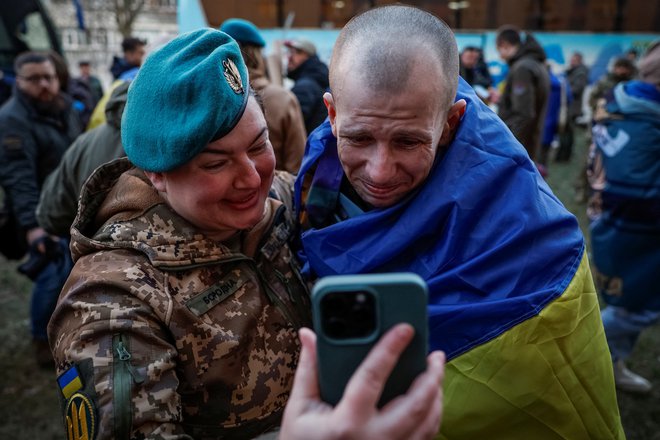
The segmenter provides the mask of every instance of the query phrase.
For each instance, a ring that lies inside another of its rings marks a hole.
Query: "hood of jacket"
[[[524,34],[524,40],[521,44],[518,50],[514,55],[508,62],[510,66],[519,60],[526,58],[531,58],[539,62],[543,63],[546,59],[546,55],[544,50],[537,40],[533,36],[529,34]]]
[[[127,81],[122,83],[113,90],[109,98],[105,108],[106,122],[119,130],[121,125],[121,119],[127,99],[127,92],[131,82]]]
[[[636,113],[660,120],[660,92],[654,85],[640,81],[621,82],[615,86],[613,94],[615,104],[618,108],[608,105],[606,110],[627,114]]]
[[[322,62],[316,55],[313,55],[292,71],[288,72],[287,76],[292,80],[296,81],[303,77],[312,78],[323,88],[329,87],[329,71],[327,65]]]
[[[78,214],[71,229],[71,250],[74,261],[85,255],[105,250],[126,250],[143,254],[148,258],[152,266],[162,269],[172,269],[212,263],[235,258],[238,253],[221,243],[210,239],[198,232],[194,226],[171,209],[143,172],[132,165],[127,158],[120,158],[99,167],[87,181],[81,193]],[[258,224],[241,235],[243,254],[251,255],[256,248],[260,238],[272,222],[276,209],[282,203],[268,198],[264,216]]]

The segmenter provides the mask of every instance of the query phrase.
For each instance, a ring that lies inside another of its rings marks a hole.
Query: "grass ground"
[[[53,371],[39,369],[34,362],[30,345],[29,314],[30,282],[16,272],[14,263],[4,261],[0,255],[0,405],[3,421],[0,425],[0,438],[11,438],[17,440],[41,440],[60,439],[64,437],[60,419],[58,398]],[[651,395],[641,397],[620,392],[618,396],[623,424],[629,440],[660,440],[660,343],[660,326],[655,326],[643,334],[629,363],[632,369],[653,381],[656,387]],[[551,163],[548,181],[556,195],[561,199],[568,209],[577,215],[585,233],[587,225],[584,205],[575,202],[573,184],[579,171],[581,158],[586,150],[581,136],[573,160],[568,163]]]

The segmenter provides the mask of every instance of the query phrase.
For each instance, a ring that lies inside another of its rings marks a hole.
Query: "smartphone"
[[[386,384],[378,406],[383,406],[393,398],[406,392],[416,377],[426,369],[426,358],[428,351],[427,299],[428,291],[425,281],[414,273],[389,273],[385,274],[344,275],[323,277],[313,288],[312,301],[314,329],[317,335],[317,351],[321,399],[334,406],[341,400],[345,387],[354,372],[381,336],[398,323],[406,322],[413,326],[415,331],[414,338],[402,354]]]

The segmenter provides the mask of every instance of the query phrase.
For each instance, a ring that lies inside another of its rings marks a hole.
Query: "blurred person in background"
[[[95,106],[102,97],[104,93],[102,84],[98,77],[94,76],[91,72],[91,64],[88,60],[83,60],[79,62],[79,68],[80,74],[78,78],[80,81],[85,82],[88,86],[91,92],[93,105]]]
[[[460,76],[469,84],[474,88],[478,96],[487,104],[497,100],[495,96],[496,91],[492,86],[492,80],[486,63],[483,57],[483,53],[480,48],[473,46],[466,46],[460,54],[459,62],[460,64]]]
[[[588,103],[592,110],[592,115],[595,115],[600,99],[607,99],[609,95],[616,85],[623,81],[628,81],[634,78],[637,73],[637,69],[631,60],[626,57],[619,57],[614,60],[610,71],[600,78],[594,86],[590,93]]]
[[[78,113],[84,128],[86,126],[94,109],[94,104],[91,90],[88,83],[72,77],[69,70],[67,61],[56,51],[50,50],[48,55],[54,65],[60,84],[60,89],[73,99],[72,106]]]
[[[535,163],[539,159],[542,132],[550,88],[550,78],[544,63],[546,59],[546,55],[542,47],[532,35],[511,26],[505,26],[498,30],[496,38],[496,46],[501,58],[505,60],[509,66],[505,86],[498,104],[498,114],[527,151],[529,156]]]
[[[589,70],[587,66],[583,64],[583,55],[579,52],[574,52],[571,56],[568,68],[564,74],[569,86],[571,95],[567,116],[568,120],[564,131],[561,135],[559,148],[555,157],[555,161],[560,162],[565,162],[571,159],[574,137],[574,133],[579,127],[582,115],[583,97],[585,89],[588,84]]]
[[[122,57],[114,56],[112,62],[110,69],[114,80],[120,80],[133,79],[137,73],[138,68],[140,67],[144,59],[146,52],[146,41],[135,37],[128,37],[123,40],[121,45],[123,53]]]
[[[291,90],[297,98],[303,114],[307,136],[326,119],[327,113],[323,100],[323,93],[329,89],[328,66],[318,58],[314,44],[306,39],[285,40],[284,45],[288,48],[287,65],[287,76],[295,82]]]
[[[85,181],[98,166],[117,158],[125,156],[121,140],[120,132],[121,118],[126,102],[129,81],[122,81],[112,92],[105,109],[106,121],[99,126],[80,135],[66,151],[57,167],[46,179],[43,185],[39,202],[36,212],[38,224],[51,234],[68,238],[70,229],[77,212],[79,194]]]
[[[548,61],[547,66],[550,79],[550,91],[541,141],[541,148],[538,163],[540,172],[543,177],[547,177],[548,171],[548,165],[552,149],[558,142],[558,138],[566,131],[568,107],[571,100],[570,88],[567,83],[563,75],[557,75],[553,72],[551,64]]]
[[[306,131],[300,106],[295,95],[283,87],[271,82],[267,74],[266,61],[262,53],[266,43],[256,26],[247,20],[233,18],[226,21],[220,26],[220,30],[234,38],[239,44],[243,58],[248,68],[250,84],[258,94],[263,103],[270,141],[274,149],[276,160],[276,169],[283,170],[296,174],[299,168],[306,142]]]
[[[583,161],[584,165],[575,182],[575,200],[580,203],[587,202],[588,217],[593,218],[600,209],[600,192],[605,184],[603,172],[602,161],[600,154],[589,137],[589,148]],[[636,74],[636,68],[632,62],[625,57],[620,57],[614,60],[610,71],[600,78],[590,92],[588,101],[593,121],[599,118],[598,112],[603,110],[603,105],[611,96],[612,91],[617,84],[631,80]]]
[[[634,48],[630,48],[625,52],[624,57],[630,60],[633,64],[637,64],[638,55],[638,51]]]
[[[18,56],[15,61],[16,82],[13,95],[0,109],[0,183],[6,195],[10,213],[15,220],[18,228],[15,234],[23,239],[30,249],[28,265],[22,265],[24,273],[34,280],[30,309],[31,330],[37,363],[41,366],[53,365],[47,340],[46,328],[56,303],[58,295],[72,264],[70,259],[67,241],[51,237],[37,222],[36,209],[44,180],[58,165],[65,151],[82,131],[83,126],[71,98],[62,92],[55,65],[48,53],[27,52]]]
[[[653,386],[648,380],[628,369],[626,363],[642,331],[656,322],[660,316],[660,196],[660,40],[651,46],[639,62],[639,79],[618,83],[605,100],[600,100],[593,131],[593,140],[602,161],[604,183],[598,212],[590,228],[596,285],[608,306],[602,310],[602,318],[614,365],[614,376],[617,387],[630,392],[649,393]]]

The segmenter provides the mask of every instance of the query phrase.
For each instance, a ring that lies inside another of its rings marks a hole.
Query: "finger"
[[[373,412],[382,392],[383,388],[400,355],[413,338],[414,330],[410,324],[398,324],[384,334],[358,368],[348,383],[341,401],[339,405],[344,406],[352,413],[364,411]]]
[[[317,371],[316,342],[316,336],[313,331],[307,328],[300,328],[299,335],[302,347],[298,365],[295,375],[290,399],[296,401],[310,399],[320,399]]]
[[[442,384],[444,376],[444,352],[441,355],[442,358],[443,370],[441,374],[440,381],[439,392],[437,397],[433,402],[431,409],[428,414],[427,419],[423,422],[417,438],[421,439],[433,439],[440,430],[443,411],[443,391]]]
[[[437,399],[434,400],[426,419],[420,426],[415,433],[406,437],[406,440],[429,440],[435,438],[440,430],[441,424],[443,405],[443,393],[441,388]]]
[[[434,421],[438,420],[441,412],[442,394],[442,382],[444,374],[444,367],[445,357],[443,352],[434,352],[428,356],[427,370],[419,376],[415,380],[406,394],[391,401],[381,410],[381,423],[387,425],[388,432],[392,433],[392,438],[411,438],[414,433],[424,433],[429,432]],[[440,405],[436,404],[440,400]]]

